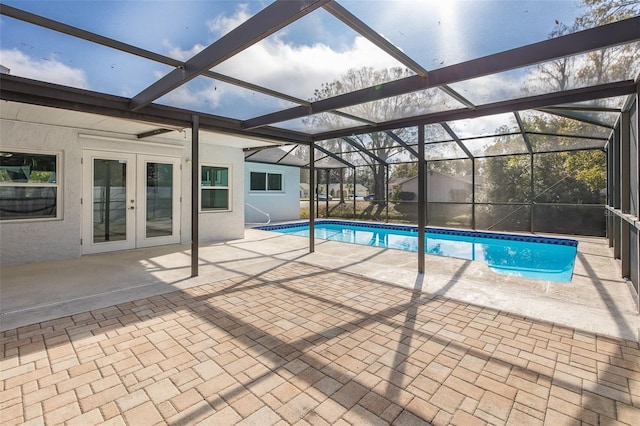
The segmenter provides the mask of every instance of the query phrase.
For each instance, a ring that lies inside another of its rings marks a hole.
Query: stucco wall
[[[272,221],[283,221],[296,220],[300,218],[300,169],[296,167],[291,167],[257,163],[245,162],[245,198],[247,203],[269,214]],[[283,175],[283,192],[267,191],[250,191],[250,171],[273,173],[279,173]],[[267,219],[265,215],[248,206],[245,209],[245,215],[244,219],[248,224],[253,223],[265,223]]]
[[[181,231],[180,241],[183,245],[191,242],[191,150],[189,141],[185,141],[183,146],[175,146],[175,142],[163,141],[161,137],[154,138],[145,143],[134,140],[128,141],[121,136],[65,127],[1,120],[0,125],[1,150],[17,149],[37,152],[41,150],[61,152],[62,200],[61,204],[62,214],[60,220],[0,221],[0,265],[7,265],[38,262],[78,257],[82,254],[81,240],[83,219],[81,201],[83,190],[83,182],[81,158],[84,149],[99,150],[170,156],[181,158],[182,170],[181,176],[182,198],[180,215]],[[212,164],[223,164],[232,167],[232,208],[230,212],[200,213],[199,240],[203,242],[243,238],[244,234],[244,158],[241,148],[204,144],[200,148],[200,161]]]
[[[0,222],[0,265],[6,265],[69,258],[80,256],[81,220],[81,211],[80,200],[82,191],[81,180],[82,170],[80,161],[81,151],[78,147],[77,131],[66,128],[0,120],[0,138],[2,150],[11,150],[11,148],[32,149],[35,154],[43,150],[61,152],[62,169],[62,219],[15,222],[11,223]]]
[[[201,164],[220,165],[231,167],[231,211],[225,212],[204,212],[199,214],[199,238],[201,242],[224,240],[243,238],[244,232],[244,155],[241,149],[214,145],[202,144],[199,152]],[[189,202],[191,198],[189,188]]]

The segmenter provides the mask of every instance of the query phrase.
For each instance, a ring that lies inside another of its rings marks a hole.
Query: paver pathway
[[[290,263],[256,277],[233,279],[131,302],[0,333],[0,420],[2,424],[137,425],[166,424],[257,425],[284,424],[335,424],[460,425],[503,424],[525,425],[618,424],[638,425],[640,420],[640,348],[638,342],[612,339],[440,297],[431,298],[422,293],[300,263]]]

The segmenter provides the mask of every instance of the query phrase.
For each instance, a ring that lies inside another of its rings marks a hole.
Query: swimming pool
[[[429,254],[484,262],[495,272],[558,282],[567,282],[571,280],[577,249],[577,241],[569,239],[474,231],[433,228],[426,228],[425,253]],[[418,246],[418,227],[411,226],[328,220],[315,221],[315,238],[417,252]],[[307,222],[255,227],[259,229],[300,236],[309,236],[309,226]]]

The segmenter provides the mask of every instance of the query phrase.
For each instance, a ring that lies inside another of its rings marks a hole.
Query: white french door
[[[136,154],[85,150],[83,154],[83,254],[111,251],[176,243],[180,242],[180,158]]]

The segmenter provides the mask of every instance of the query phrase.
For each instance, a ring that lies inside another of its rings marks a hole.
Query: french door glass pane
[[[94,159],[93,206],[93,243],[126,240],[126,162],[119,160]]]
[[[173,231],[172,215],[173,199],[173,164],[168,164],[148,162],[146,168],[147,177],[146,196],[146,238],[165,236],[171,236]]]

